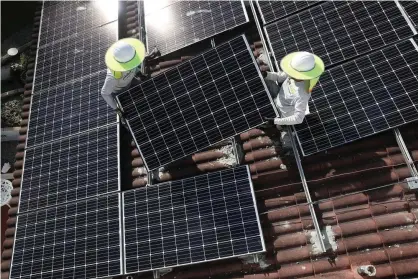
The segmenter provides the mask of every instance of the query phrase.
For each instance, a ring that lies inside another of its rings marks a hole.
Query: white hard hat
[[[300,72],[306,72],[312,70],[315,66],[315,58],[313,54],[308,52],[298,52],[292,59],[290,64],[293,69]]]
[[[127,43],[123,41],[118,41],[115,45],[113,51],[113,55],[115,60],[121,63],[125,63],[131,60],[132,60],[135,55],[135,51],[134,47]]]
[[[118,72],[123,72],[128,71],[137,67],[143,62],[146,53],[144,44],[139,40],[135,38],[124,38],[114,43],[107,51],[105,57],[105,62],[107,66],[111,71]]]

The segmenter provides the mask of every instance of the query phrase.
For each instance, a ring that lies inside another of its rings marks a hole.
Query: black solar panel
[[[118,137],[117,124],[72,136],[25,150],[25,160],[20,193],[19,212],[24,212],[34,210],[48,206],[52,206],[119,190],[118,155]]]
[[[77,33],[83,32],[95,27],[117,20],[118,16],[118,2],[114,0],[110,0],[106,1],[63,1],[54,5],[48,5],[44,6],[42,14],[42,19],[40,27],[40,31],[39,46],[54,43],[58,40],[65,38]]]
[[[125,273],[131,273],[208,261],[265,251],[263,237],[258,218],[254,195],[247,165],[236,168],[198,176],[191,178],[150,186],[123,193],[124,218]]]
[[[146,4],[145,9],[151,9],[155,11],[145,16],[145,21],[147,32],[147,40],[148,50],[151,50],[155,45],[159,49],[162,55],[167,54],[179,49],[235,27],[248,22],[248,17],[242,1],[227,1],[218,0],[214,1],[179,1],[174,3],[159,10],[156,10]]]
[[[262,1],[256,1],[264,24],[283,18],[289,15],[306,8],[316,4],[320,1],[307,1],[303,0],[295,1],[270,1],[264,0]]]
[[[183,1],[181,0],[160,0],[158,1],[143,1],[144,7],[145,9],[144,14],[146,15],[162,9],[163,8],[180,1]]]
[[[43,1],[43,7],[44,9],[60,3],[63,4],[63,1]]]
[[[330,1],[321,5],[313,7],[297,14],[266,26],[265,28],[275,60],[279,63],[285,55],[295,51],[308,51],[314,53],[322,58],[326,66],[332,65],[393,43],[402,39],[406,39],[414,34],[394,1],[356,1],[352,2],[340,1]]]
[[[414,121],[418,120],[418,52],[411,39],[397,44],[333,68],[327,71],[322,75],[319,83],[314,89],[309,106],[311,114],[306,116],[305,120],[302,124],[294,126],[296,130],[298,139],[304,154],[307,155],[336,146]]]
[[[21,279],[30,278],[108,278],[122,274],[121,262],[120,194],[113,194],[56,207],[40,210],[26,214],[20,214],[17,218],[17,227],[10,275],[11,279],[17,278]]]
[[[175,67],[121,94],[117,97],[146,165],[151,170],[181,158],[247,130],[263,123],[263,117],[276,117],[276,111],[251,52],[245,37],[240,36]]]
[[[418,26],[418,1],[399,1],[400,4],[411,21],[414,27],[417,28]]]
[[[55,43],[41,47],[38,51],[37,58],[37,63],[35,75],[34,93],[49,89],[54,86],[61,85],[72,80],[84,77],[102,70],[106,69],[105,61],[104,57],[107,50],[117,39],[118,24],[115,22],[99,28],[75,34],[65,38]]]
[[[116,122],[116,115],[103,99],[100,93],[107,72],[103,71],[77,81],[68,83],[69,84],[48,89],[38,94],[34,94],[32,98],[30,118],[27,139],[27,147],[41,144],[74,134],[97,128],[98,127]]]

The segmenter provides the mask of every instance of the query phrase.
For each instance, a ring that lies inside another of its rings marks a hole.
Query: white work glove
[[[282,129],[282,128],[278,123],[278,121],[280,118],[281,117],[271,118],[264,117],[264,120],[271,124],[277,125],[276,126],[276,127],[280,132]]]
[[[120,121],[122,125],[126,125],[126,122],[122,111],[118,108],[117,108],[113,110],[116,112],[114,113],[118,114],[119,118]]]
[[[267,122],[274,123],[276,125],[278,124],[280,117],[272,118],[264,117],[264,120]]]

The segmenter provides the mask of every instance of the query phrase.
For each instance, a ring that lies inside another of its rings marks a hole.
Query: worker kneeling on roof
[[[281,116],[273,119],[274,123],[280,130],[280,125],[294,125],[302,123],[306,114],[308,107],[308,102],[311,96],[312,89],[318,81],[320,76],[324,71],[324,62],[317,56],[308,52],[295,52],[285,56],[281,61],[280,66],[283,71],[275,72],[262,72],[270,92],[275,98],[275,105],[279,108]],[[288,147],[290,142],[290,138],[286,131],[281,131],[282,145]],[[261,54],[260,59],[264,64],[268,65],[265,55]],[[282,83],[281,87],[276,83]]]
[[[132,80],[139,71],[139,67],[144,60],[146,53],[144,44],[137,39],[131,38],[125,38],[127,39],[122,39],[112,45],[108,50],[105,56],[105,61],[108,68],[105,81],[101,91],[102,96],[109,106],[115,110],[119,114],[120,112],[114,98],[116,93],[118,93],[128,89],[131,84]]]

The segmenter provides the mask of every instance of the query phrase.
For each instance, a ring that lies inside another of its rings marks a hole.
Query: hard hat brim
[[[294,56],[301,52],[294,52],[287,55],[281,60],[280,65],[281,69],[292,78],[300,80],[310,80],[318,77],[323,73],[325,69],[324,64],[321,58],[316,55],[314,55],[315,63],[315,65],[313,69],[309,71],[301,72],[296,70],[291,66],[291,62]]]
[[[119,62],[115,59],[113,54],[116,42],[107,50],[105,57],[105,62],[108,68],[113,71],[122,72],[131,70],[139,66],[143,61],[145,57],[145,53],[146,53],[144,44],[140,40],[133,38],[127,38],[119,40],[132,46],[135,50],[135,55],[130,61],[123,63]]]

